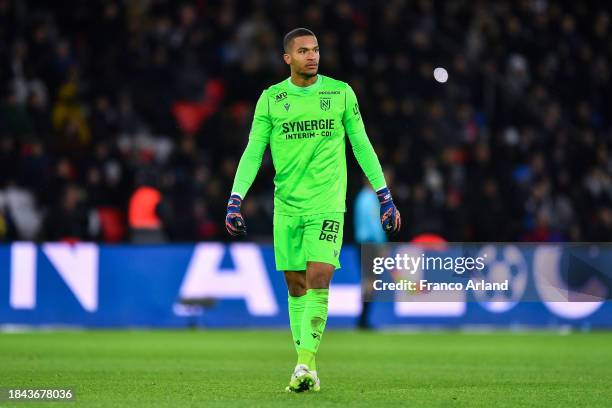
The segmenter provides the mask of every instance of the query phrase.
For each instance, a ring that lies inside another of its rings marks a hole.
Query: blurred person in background
[[[380,205],[375,191],[371,187],[368,180],[364,179],[362,188],[355,198],[354,211],[354,221],[355,241],[360,244],[369,243],[383,243],[387,242],[387,237],[377,218],[380,211]],[[388,174],[386,174],[386,179],[389,180]]]
[[[356,196],[354,207],[354,220],[355,242],[361,245],[366,244],[382,244],[387,242],[387,237],[377,218],[380,211],[380,206],[376,192],[372,189],[368,180],[364,178],[362,190]],[[362,304],[361,311],[358,322],[358,327],[362,329],[369,329],[369,321],[368,323],[371,296],[373,288],[372,284],[373,278],[373,274],[365,274],[362,278]],[[385,179],[391,182],[388,172],[385,172]]]
[[[46,215],[43,226],[45,238],[50,241],[59,241],[72,243],[89,240],[94,238],[90,232],[89,225],[89,215],[83,199],[83,192],[75,185],[69,184],[63,190],[57,205]]]
[[[160,205],[162,201],[162,192],[155,187],[154,176],[148,174],[144,174],[142,184],[134,191],[129,200],[128,217],[128,222],[130,230],[131,243],[142,244],[158,244],[166,241],[162,219],[164,213],[168,213]]]

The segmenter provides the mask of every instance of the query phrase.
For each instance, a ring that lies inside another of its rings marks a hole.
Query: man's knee
[[[316,262],[309,263],[306,275],[307,285],[308,289],[328,289],[330,285],[331,280],[335,267],[329,264]]]
[[[290,296],[297,297],[303,296],[305,295],[307,290],[305,282],[304,284],[300,283],[293,283],[288,285],[288,291],[290,295]]]
[[[287,271],[285,273],[285,277],[289,294],[290,296],[299,297],[305,295],[307,288],[305,272],[293,272]]]

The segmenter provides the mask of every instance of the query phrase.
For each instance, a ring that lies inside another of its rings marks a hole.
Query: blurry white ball
[[[435,80],[441,83],[445,83],[448,79],[448,73],[446,69],[441,67],[438,67],[434,69],[433,73]]]

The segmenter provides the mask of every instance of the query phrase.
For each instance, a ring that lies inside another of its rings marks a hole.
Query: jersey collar
[[[318,74],[317,75],[317,79],[314,83],[310,85],[305,87],[301,87],[296,85],[291,81],[291,77],[287,78],[287,82],[289,89],[302,93],[310,93],[316,90],[320,87],[322,80],[322,76]]]

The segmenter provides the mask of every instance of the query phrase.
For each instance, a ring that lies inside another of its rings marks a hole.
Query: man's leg
[[[294,344],[297,351],[301,330],[300,332],[301,323],[305,302],[306,286],[305,271],[307,265],[302,247],[302,240],[303,228],[301,224],[301,217],[295,217],[274,213],[273,224],[274,251],[277,270],[284,270],[285,279],[287,284],[288,292],[288,306],[291,330]]]
[[[301,247],[304,255],[306,288],[304,310],[301,323],[300,344],[298,350],[298,361],[287,390],[296,392],[309,391],[320,391],[320,385],[315,358],[327,320],[328,310],[329,285],[335,269],[340,267],[339,258],[342,242],[343,213],[326,213],[303,217],[303,241]]]
[[[328,308],[329,286],[335,269],[334,265],[321,262],[307,262],[306,283],[307,286],[305,307],[301,325],[301,329],[300,347],[298,351],[298,364],[304,364],[308,366],[310,370],[317,371],[315,359],[326,323],[328,314]]]
[[[294,345],[299,355],[299,350],[301,335],[301,328],[304,310],[305,310],[307,285],[306,280],[306,271],[285,271],[285,278],[289,294],[288,295],[288,304],[290,324]]]

